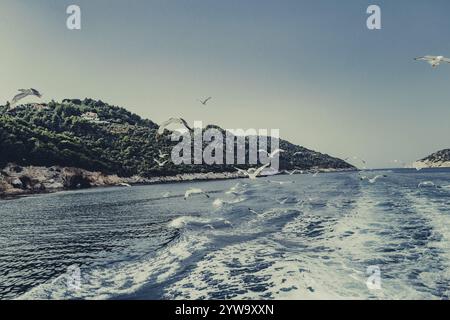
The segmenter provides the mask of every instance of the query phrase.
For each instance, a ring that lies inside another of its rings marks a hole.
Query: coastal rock
[[[21,180],[17,178],[11,181],[11,183],[12,187],[17,189],[21,189],[23,188],[23,184]]]
[[[44,190],[46,189],[44,185],[45,184],[40,183],[36,183],[38,184],[33,185],[33,191],[40,192],[46,191]]]
[[[67,189],[71,190],[75,189],[90,188],[91,186],[91,182],[89,178],[85,175],[83,171],[79,169],[65,168],[62,177],[64,188]]]
[[[52,182],[54,183],[46,182],[48,183],[44,182],[42,184],[45,190],[60,190],[64,188],[64,185],[62,183]]]
[[[94,172],[78,168],[64,167],[40,167],[34,166],[26,167],[19,173],[14,170],[15,164],[8,164],[3,170],[0,181],[0,197],[12,197],[27,194],[62,191],[96,187],[121,186],[129,186],[143,184],[149,184],[168,183],[188,181],[216,180],[242,178],[238,172],[217,172],[179,174],[172,176],[164,176],[147,178],[136,175],[129,177],[120,177],[117,175],[108,175],[101,172]],[[319,169],[320,172],[325,172],[346,171],[341,169]],[[306,170],[305,173],[310,173]]]

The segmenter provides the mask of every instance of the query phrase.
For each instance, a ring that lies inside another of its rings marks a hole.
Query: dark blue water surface
[[[450,297],[450,170],[403,170],[392,170],[307,175],[279,176],[252,181],[247,179],[100,189],[44,195],[0,202],[0,299],[69,299],[73,298],[92,299],[114,298],[129,299],[234,299],[249,298],[285,299],[367,299],[445,299]],[[380,287],[377,291],[367,286],[367,267],[380,269]],[[185,191],[193,187],[209,191],[210,198],[198,194],[183,200]],[[385,174],[372,184],[369,179]],[[74,276],[79,286],[73,286]]]

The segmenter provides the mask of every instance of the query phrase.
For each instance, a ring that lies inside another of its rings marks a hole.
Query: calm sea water
[[[449,299],[450,292],[450,170],[387,170],[362,173],[370,178],[386,174],[373,183],[360,179],[357,173],[281,176],[268,178],[157,185],[126,188],[112,188],[52,194],[0,202],[0,299],[96,299],[100,298],[125,299],[239,299],[244,298],[285,299],[355,298],[362,299]],[[370,290],[367,286],[367,267],[380,268],[381,290]],[[196,195],[184,201],[184,192],[193,186],[208,191],[211,197]],[[75,280],[78,286],[69,285]]]

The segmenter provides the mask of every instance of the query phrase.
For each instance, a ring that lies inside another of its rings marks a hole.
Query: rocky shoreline
[[[13,164],[9,164],[0,171],[0,200],[13,199],[24,196],[57,192],[67,190],[74,190],[101,187],[121,186],[126,187],[136,185],[144,185],[179,182],[213,180],[234,179],[244,177],[237,172],[203,173],[181,174],[169,176],[146,178],[138,176],[126,177],[120,177],[117,175],[109,175],[99,172],[94,172],[78,168],[64,167],[57,166],[49,167],[28,166],[24,167]],[[350,169],[331,169],[319,169],[320,172],[329,172],[350,171]],[[310,173],[307,169],[304,173]]]
[[[422,169],[425,168],[450,168],[450,149],[444,149],[430,155],[425,158],[424,158],[413,163],[413,167]]]
[[[429,168],[450,168],[450,161],[417,161],[413,163],[413,167],[417,169],[418,168],[422,169]]]

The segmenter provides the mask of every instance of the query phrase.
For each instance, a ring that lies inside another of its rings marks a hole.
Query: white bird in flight
[[[262,171],[270,165],[270,162],[266,164],[256,169],[257,168],[251,168],[247,170],[243,170],[238,168],[234,168],[240,173],[246,175],[252,180],[256,179]]]
[[[31,88],[29,89],[20,89],[18,90],[20,93],[14,96],[10,104],[10,110],[15,108],[16,105],[19,101],[28,96],[36,96],[41,99],[42,95],[38,90]]]
[[[427,168],[427,165],[419,161],[415,161],[417,162],[413,162],[412,167],[416,169],[418,171],[423,170],[421,169]]]
[[[127,187],[131,187],[131,185],[127,183],[119,183],[118,186]]]
[[[302,174],[303,174],[303,170],[294,169],[293,171],[284,170],[284,172],[290,175],[292,175],[298,172]]]
[[[168,161],[169,160],[161,161],[157,160],[159,159],[154,159],[154,160],[158,165],[159,167],[163,167]]]
[[[360,158],[356,156],[352,156],[354,157],[348,157],[343,160],[346,161],[347,161],[351,159],[355,160],[359,160],[360,161],[365,165],[367,164],[367,160],[366,162],[365,160]]]
[[[207,106],[205,105],[209,102],[208,101],[212,99],[212,97],[209,97],[203,100],[198,99],[198,100],[202,105]]]
[[[164,154],[160,149],[159,151],[159,158],[163,159],[167,157],[168,155],[169,154]]]
[[[419,57],[418,57],[413,60],[420,61],[425,61],[429,63],[433,68],[435,68],[444,62],[446,63],[450,63],[450,59],[447,58],[443,56],[437,56],[425,55],[427,56]]]
[[[376,175],[376,176],[372,178],[368,178],[367,176],[361,176],[360,179],[362,180],[367,179],[369,183],[374,184],[378,179],[382,178],[386,178],[388,176],[384,175]]]
[[[193,130],[184,119],[180,118],[171,118],[161,124],[157,132],[157,136],[159,136],[163,134],[165,129],[170,125],[173,124],[179,124],[183,126],[188,130],[191,132],[193,132]]]
[[[348,157],[343,160],[348,162],[350,159],[354,160],[358,160],[363,164],[362,169],[365,170],[367,169],[366,164],[367,166],[367,161],[363,159],[356,156],[352,156],[354,157]]]
[[[388,177],[385,175],[378,175],[368,180],[370,182],[368,183],[374,184],[378,179],[384,177]]]
[[[203,194],[208,198],[210,198],[210,196],[205,192],[201,189],[199,188],[190,188],[192,189],[188,189],[185,193],[184,200],[186,200],[190,196],[194,194]]]

